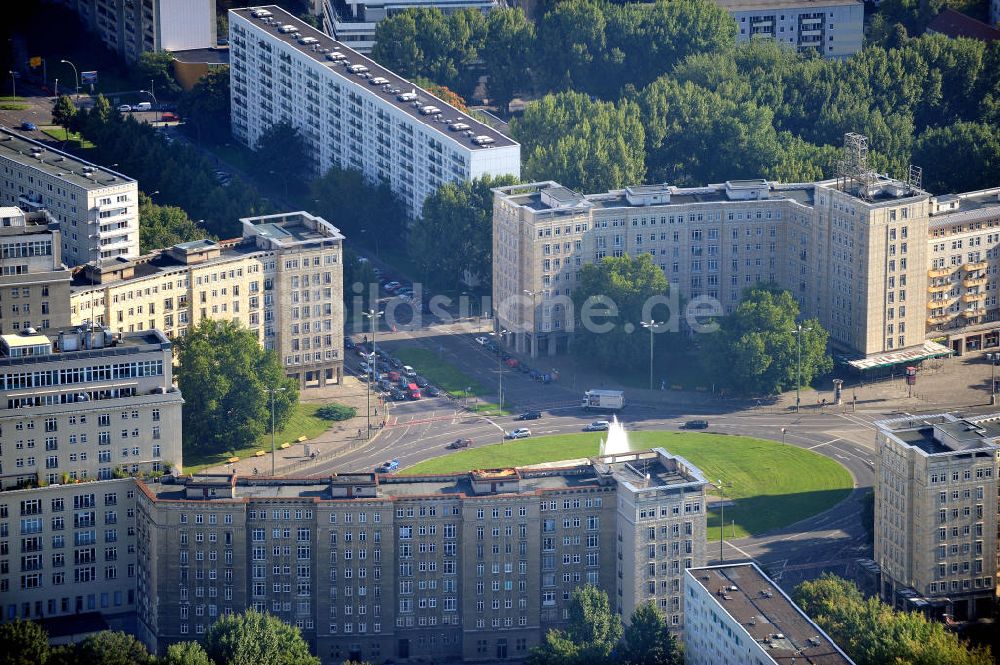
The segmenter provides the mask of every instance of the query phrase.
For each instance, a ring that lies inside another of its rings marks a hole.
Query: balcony
[[[962,311],[961,314],[965,319],[971,321],[978,320],[980,317],[985,316],[987,310],[983,307],[972,309],[967,309]]]
[[[932,285],[928,287],[928,291],[932,293],[937,293],[949,291],[952,287],[952,283],[948,283]]]
[[[982,292],[977,292],[973,293],[967,293],[962,295],[961,298],[962,302],[969,303],[983,300],[985,298],[986,294]]]
[[[963,270],[967,272],[972,272],[986,269],[989,264],[985,261],[977,261],[975,262],[969,262],[963,265]]]
[[[954,318],[955,314],[942,314],[944,315],[932,316],[927,317],[927,324],[933,326],[945,324]]]
[[[963,286],[969,288],[982,286],[986,285],[988,279],[984,276],[977,276],[975,277],[966,277],[962,282]]]
[[[945,277],[953,273],[957,268],[957,266],[949,266],[936,269],[930,269],[928,272],[928,277],[931,278]]]

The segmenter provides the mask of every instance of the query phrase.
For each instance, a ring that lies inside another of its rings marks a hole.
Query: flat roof
[[[956,453],[963,454],[973,451],[1000,448],[997,443],[1000,433],[1000,414],[996,414],[970,418],[961,418],[949,413],[921,416],[911,416],[874,422],[876,426],[886,435],[901,443],[918,449],[928,455],[936,455]]]
[[[858,370],[867,370],[876,368],[917,362],[930,358],[950,356],[954,351],[948,347],[926,339],[920,346],[888,352],[873,354],[867,356],[847,359],[845,363]]]
[[[491,148],[518,145],[513,139],[450,105],[364,55],[304,22],[292,14],[274,5],[267,5],[228,10],[249,22],[257,29],[294,48],[335,73],[343,80],[366,89],[386,103],[405,113],[415,120],[471,150],[487,150]],[[317,40],[316,44],[303,45],[289,33],[282,33],[277,30],[283,25],[292,25],[303,37],[311,37]],[[362,78],[348,72],[344,62],[367,66],[369,78]],[[416,108],[412,102],[400,102],[396,95],[415,91],[421,104]],[[465,136],[462,131],[452,131],[448,129],[448,123],[460,122],[468,125],[474,136]],[[434,115],[421,115],[419,106],[434,105],[441,109],[440,119],[436,120]],[[270,22],[253,17],[251,12],[264,8],[271,13]],[[347,59],[338,63],[326,59],[326,54],[335,51],[343,53]],[[470,140],[476,136],[488,136],[494,140],[489,146],[475,144]],[[372,80],[379,77],[387,79],[386,83],[378,85],[371,84]]]
[[[102,332],[113,337],[113,342],[94,348],[66,351],[58,350],[55,345],[61,332],[74,335],[85,335],[85,324],[80,325],[46,329],[44,334],[37,336],[42,339],[36,343],[54,344],[50,354],[19,357],[10,357],[0,356],[0,367],[7,368],[11,366],[55,362],[86,357],[97,357],[130,354],[151,350],[154,346],[164,350],[173,344],[162,332],[156,329],[124,333],[109,333],[106,329],[94,327],[94,336]]]
[[[800,9],[804,11],[809,11],[825,7],[853,5],[863,5],[862,0],[715,0],[718,5],[730,11],[750,11],[776,9],[788,10],[793,9]]]
[[[181,63],[192,64],[229,64],[229,57],[230,55],[228,46],[223,47],[191,49],[179,51],[171,51],[170,53],[173,58]]]
[[[17,133],[4,126],[0,126],[0,155],[31,168],[39,169],[50,175],[58,177],[71,184],[89,190],[136,182],[127,176],[50,147],[40,142]],[[94,178],[88,177],[84,169],[95,174]]]
[[[853,665],[853,661],[770,579],[753,562],[730,565],[687,569],[687,574],[707,591],[723,610],[738,623],[763,649],[774,662],[819,665]]]

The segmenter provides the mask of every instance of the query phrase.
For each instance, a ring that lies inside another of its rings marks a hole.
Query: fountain
[[[628,435],[622,423],[618,421],[614,415],[608,429],[607,439],[601,441],[599,449],[601,456],[625,453],[630,452],[630,447],[628,439]]]

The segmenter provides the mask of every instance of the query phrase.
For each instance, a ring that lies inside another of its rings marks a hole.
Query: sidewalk
[[[300,391],[300,401],[307,403],[327,403],[334,402],[356,408],[357,415],[349,420],[331,423],[331,427],[313,439],[301,443],[293,441],[287,449],[277,449],[274,463],[276,475],[295,475],[297,469],[304,469],[308,463],[332,459],[343,453],[363,447],[370,443],[364,435],[370,421],[366,415],[367,399],[367,386],[352,376],[345,375],[342,385],[308,389]],[[205,469],[202,473],[236,473],[241,476],[253,476],[256,469],[258,475],[271,476],[271,455],[268,442],[263,448],[266,455],[241,459],[237,463],[221,465]],[[376,397],[372,395],[371,406],[371,419],[373,439],[379,433],[378,424],[382,422],[384,412]],[[276,447],[280,447],[283,442],[276,439]]]

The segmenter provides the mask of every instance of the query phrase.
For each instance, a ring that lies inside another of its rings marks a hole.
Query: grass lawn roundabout
[[[758,438],[707,433],[644,431],[629,433],[629,444],[634,451],[661,446],[672,454],[683,457],[700,469],[710,482],[723,481],[727,503],[725,508],[726,538],[756,535],[783,527],[831,508],[848,496],[853,486],[849,472],[834,460],[806,449]],[[520,466],[560,460],[597,456],[600,438],[606,433],[598,432],[535,437],[468,449],[425,461],[404,470],[403,474],[455,473],[473,469]],[[710,510],[708,520],[710,541],[719,539],[719,514]]]

